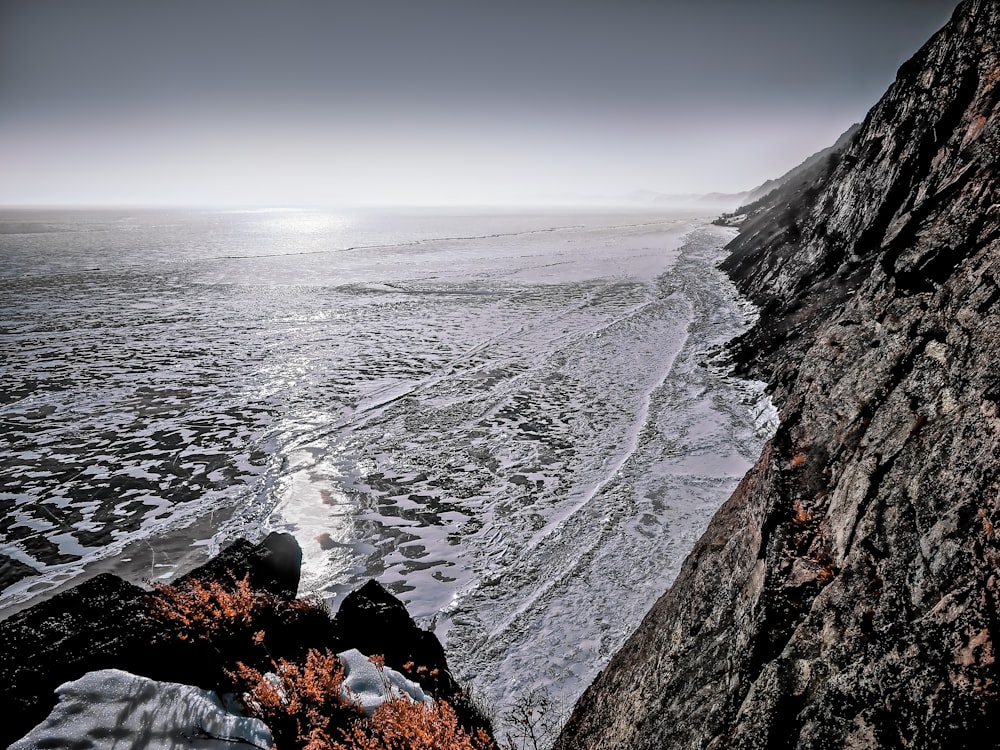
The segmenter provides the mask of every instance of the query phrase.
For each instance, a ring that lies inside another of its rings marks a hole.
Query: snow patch
[[[37,748],[55,748],[84,747],[94,750],[109,750],[126,747],[135,750],[169,750],[181,747],[196,750],[236,750],[240,748],[270,748],[275,743],[269,730],[261,720],[236,715],[226,708],[216,693],[177,683],[159,682],[118,670],[111,669],[86,673],[81,679],[65,683],[55,690],[60,701],[46,719],[7,750],[33,750]]]
[[[346,700],[360,705],[367,716],[371,716],[378,707],[389,700],[405,698],[415,703],[433,704],[433,699],[425,694],[421,686],[405,677],[400,673],[387,667],[378,667],[366,656],[354,648],[337,654],[345,667],[345,677],[342,688],[342,696]]]

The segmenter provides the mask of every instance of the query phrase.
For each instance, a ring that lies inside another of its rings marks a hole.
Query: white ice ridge
[[[360,705],[368,717],[382,704],[393,699],[408,699],[416,703],[433,703],[432,698],[426,695],[421,686],[405,677],[400,673],[387,667],[378,667],[371,660],[356,649],[351,649],[337,654],[345,668],[345,677],[342,687],[342,695],[344,699]]]
[[[118,670],[91,671],[78,680],[65,683],[56,690],[59,702],[46,719],[7,750],[33,750],[37,748],[56,748],[85,747],[95,750],[130,748],[134,750],[170,750],[181,747],[193,750],[234,750],[256,748],[266,750],[274,745],[271,733],[262,721],[228,712],[216,693],[177,683],[159,682]]]

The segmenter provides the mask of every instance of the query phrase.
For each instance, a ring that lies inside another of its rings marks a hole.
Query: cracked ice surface
[[[336,599],[371,576],[406,600],[411,612],[444,640],[456,674],[499,703],[532,687],[546,687],[564,703],[573,700],[674,577],[685,554],[758,453],[774,417],[758,387],[730,379],[711,363],[723,342],[746,326],[747,311],[716,266],[728,233],[689,216],[647,213],[332,215],[314,211],[33,217],[33,232],[0,216],[3,373],[0,508],[0,555],[35,572],[4,589],[0,601],[8,611],[96,566],[136,578],[158,578],[198,561],[230,537],[273,528],[293,532],[304,549],[303,589]]]

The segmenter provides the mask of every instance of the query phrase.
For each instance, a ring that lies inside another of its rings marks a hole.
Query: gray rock
[[[946,27],[898,71],[900,76],[841,152],[766,198],[770,205],[744,224],[724,268],[762,309],[761,321],[737,346],[742,370],[768,381],[782,413],[778,433],[694,549],[677,580],[579,702],[556,745],[559,750],[698,748],[979,748],[1000,746],[996,649],[1000,587],[1000,368],[1000,190],[996,167],[1000,152],[1000,2],[966,0]]]

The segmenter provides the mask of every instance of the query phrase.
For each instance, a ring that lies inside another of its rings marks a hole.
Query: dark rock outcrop
[[[355,648],[365,654],[383,656],[387,666],[418,682],[437,699],[447,701],[454,709],[461,725],[471,733],[480,728],[492,735],[492,728],[488,720],[482,716],[468,692],[462,689],[449,670],[444,649],[434,634],[418,627],[402,603],[374,580],[370,580],[360,588],[348,594],[343,600],[333,621],[336,637],[344,648]]]
[[[118,669],[157,680],[225,690],[232,686],[226,670],[239,660],[266,670],[272,657],[300,661],[309,649],[339,651],[355,648],[368,655],[384,654],[387,666],[407,673],[439,699],[449,700],[466,728],[490,728],[449,673],[443,649],[433,634],[420,629],[409,616],[404,605],[373,580],[348,596],[334,619],[321,608],[297,607],[291,604],[298,586],[301,551],[293,537],[274,533],[257,545],[239,539],[203,566],[177,580],[178,585],[190,581],[232,583],[247,577],[252,589],[272,596],[272,605],[255,619],[252,628],[266,633],[266,648],[257,648],[245,633],[221,633],[210,642],[194,638],[179,640],[152,614],[150,593],[111,574],[102,574],[0,622],[0,704],[5,707],[4,721],[0,723],[0,747],[6,747],[44,719],[56,703],[55,688],[92,670]]]
[[[410,616],[404,605],[377,582],[371,580],[345,597],[334,620],[335,631],[340,642],[348,644],[365,654],[378,654],[384,656],[386,665],[419,681],[437,697],[447,696],[453,698],[460,690],[448,670],[444,649],[433,634],[419,628]],[[424,672],[419,675],[415,671],[419,668]]]
[[[74,679],[90,671],[114,665],[132,672],[142,662],[143,646],[149,644],[153,634],[146,615],[145,591],[110,574],[102,574],[33,608],[19,613],[0,624],[0,704],[5,705],[5,720],[0,723],[0,746],[4,747],[19,738],[46,717],[56,702],[55,688],[67,680]]]
[[[225,580],[226,578],[248,576],[250,585],[253,589],[270,593],[285,599],[293,599],[296,595],[300,579],[302,552],[294,537],[288,534],[272,533],[259,544],[253,544],[244,539],[238,539],[221,551],[219,555],[174,582],[180,584],[190,580]]]
[[[0,746],[4,747],[25,734],[47,715],[56,702],[55,687],[93,670],[116,668],[155,679],[187,683],[214,689],[221,671],[214,654],[198,653],[198,644],[183,645],[159,637],[161,628],[150,616],[147,591],[110,574],[102,574],[0,622],[0,703],[8,708],[7,719],[0,723]],[[255,588],[287,599],[294,597],[298,584],[301,553],[293,537],[274,533],[257,546],[241,539],[228,546],[215,559],[181,579],[230,581],[247,575]],[[298,636],[302,629],[299,622],[287,624]],[[283,637],[277,628],[275,638]]]
[[[1000,629],[1000,334],[1000,118],[1000,1],[966,0],[946,27],[900,69],[897,80],[843,150],[765,199],[771,206],[744,224],[725,266],[741,289],[761,307],[761,321],[736,345],[741,371],[768,381],[782,418],[777,434],[691,553],[676,582],[581,698],[555,747],[559,750],[702,748],[979,748],[1000,746],[1000,692],[995,655]]]

